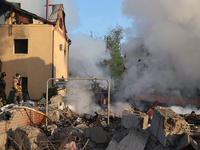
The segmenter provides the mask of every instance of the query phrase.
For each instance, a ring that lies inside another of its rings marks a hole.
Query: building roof
[[[3,3],[11,7],[13,12],[15,10],[20,12],[31,16],[36,19],[40,20],[47,24],[55,25],[55,22],[52,22],[46,19],[36,15],[36,14],[31,13],[27,11],[17,7],[13,4],[4,0],[0,0],[0,4]]]

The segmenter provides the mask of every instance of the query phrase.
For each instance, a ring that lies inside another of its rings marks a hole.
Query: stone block
[[[161,144],[159,145],[152,150],[171,150],[167,147],[165,147]]]
[[[23,127],[18,127],[14,132],[15,147],[18,149],[22,149],[22,146],[24,150],[33,150],[38,149],[39,143],[43,141],[38,137],[41,137],[42,135],[40,131],[39,130],[39,129],[29,126],[21,126]]]
[[[147,129],[148,127],[148,115],[146,115],[146,114],[139,111],[135,111],[134,109],[125,109],[122,113],[122,118],[121,122],[122,126],[123,126],[128,129],[132,127],[138,127],[136,126],[140,125],[142,129]]]
[[[156,137],[153,135],[151,135],[150,138],[155,144],[157,141]]]
[[[190,131],[190,127],[183,117],[182,117],[178,114],[177,114],[169,108],[163,107],[159,107],[159,106],[154,108],[153,116],[151,124],[150,131],[160,142],[162,144],[165,146],[169,146],[169,147],[173,146],[177,146],[178,143],[177,142],[182,134],[185,133],[189,133]]]
[[[54,96],[49,100],[51,101],[51,105],[57,107],[61,105],[63,101],[63,97],[59,94]]]
[[[94,148],[104,148],[104,150],[107,146],[109,141],[107,140],[109,140],[107,134],[107,132],[103,131],[102,127],[93,127],[89,128],[86,128],[85,131],[85,137],[90,139],[89,143],[88,144],[89,147],[93,149]]]
[[[152,147],[148,144],[147,146],[146,144],[145,150],[152,150]]]
[[[52,122],[57,121],[60,119],[59,111],[56,109],[49,109],[48,111],[48,115]]]
[[[187,133],[185,133],[181,138],[177,147],[176,150],[178,150],[186,146],[190,143],[190,137],[188,136],[191,136]]]
[[[155,142],[151,141],[150,141],[149,145],[154,148],[155,147],[157,146]]]
[[[101,127],[93,127],[89,128],[86,128],[86,138],[89,138],[96,143],[107,143],[108,141],[107,134],[103,131]]]
[[[122,139],[121,140],[119,143],[116,141],[114,137],[113,137],[108,146],[106,150],[144,150],[148,140],[148,135],[145,134],[140,132],[136,129],[134,128],[130,128],[129,131],[129,133]]]
[[[114,134],[113,137],[118,143],[129,133],[129,130],[128,130],[122,129],[124,130],[121,130]]]
[[[6,148],[7,137],[7,133],[4,133],[0,134],[0,148],[1,150],[5,150]]]

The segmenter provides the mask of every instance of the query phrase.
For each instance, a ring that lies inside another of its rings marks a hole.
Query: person
[[[5,79],[6,73],[4,72],[1,73],[0,82],[0,106],[6,105],[6,96],[5,92],[6,82],[6,77]]]
[[[21,74],[20,73],[16,73],[16,75],[13,79],[13,89],[15,93],[14,102],[14,104],[22,103],[23,101],[23,96],[21,82],[20,83]],[[17,98],[19,97],[20,101],[18,102]]]

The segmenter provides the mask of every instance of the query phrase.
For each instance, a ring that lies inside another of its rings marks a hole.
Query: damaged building
[[[85,108],[80,102],[80,98],[72,98],[79,105],[78,109],[74,109],[70,108],[71,104],[67,97],[70,93],[64,91],[63,95],[59,94],[52,96],[49,100],[44,98],[37,102],[29,100],[17,105],[11,103],[0,108],[0,149],[5,150],[97,150],[189,150],[200,149],[200,116],[193,111],[189,114],[179,114],[175,112],[168,106],[164,105],[171,99],[175,101],[175,104],[179,104],[176,97],[153,95],[153,94],[148,97],[143,97],[143,95],[136,95],[131,99],[125,100],[130,103],[130,108],[124,108],[120,115],[117,114],[109,108],[110,102],[110,89],[105,89],[96,82],[96,77],[91,87],[85,89],[90,90],[95,95],[85,104],[88,105],[93,101],[99,106],[98,110],[90,113],[81,113],[76,112],[82,107]],[[69,47],[72,41],[68,38],[65,23],[65,15],[63,5],[59,4],[52,5],[52,13],[45,19],[20,8],[20,3],[10,3],[4,0],[0,0],[0,61],[1,71],[7,72],[7,85],[6,90],[7,96],[12,88],[12,78],[18,71],[22,76],[22,82],[24,90],[28,90],[32,100],[41,98],[41,92],[45,92],[47,79],[54,77],[59,78],[63,77],[67,79],[69,72],[68,64],[69,58]],[[196,99],[192,101],[188,98],[185,104],[197,104]],[[141,101],[150,102],[146,106]],[[47,13],[49,4],[47,2]],[[140,105],[135,102],[140,101]],[[118,107],[113,107],[113,109],[118,109]],[[49,87],[53,84],[51,81]],[[114,106],[114,102],[110,104]]]
[[[0,0],[0,43],[1,47],[0,48],[1,72],[6,72],[7,76],[6,75],[7,81],[6,94],[9,95],[9,93],[12,89],[12,80],[16,73],[20,73],[22,77],[22,84],[23,90],[28,90],[31,99],[35,99],[36,100],[41,98],[41,93],[45,92],[46,86],[46,81],[50,78],[60,78],[62,77],[67,78],[69,75],[69,48],[71,41],[67,35],[67,31],[65,23],[65,15],[64,8],[62,4],[58,4],[52,5],[52,12],[49,17],[48,13],[46,19],[29,12],[20,8],[20,3],[11,3],[4,0]],[[50,86],[54,83],[50,83],[49,82]]]
[[[140,110],[140,111],[134,108],[127,108],[123,111],[121,116],[118,117],[111,113],[109,126],[107,120],[107,115],[95,112],[95,115],[89,114],[78,114],[77,112],[70,110],[67,103],[63,107],[64,97],[57,95],[50,99],[48,109],[48,117],[45,113],[45,104],[42,99],[39,103],[30,102],[19,105],[10,104],[1,108],[0,117],[0,145],[1,149],[13,149],[38,150],[42,149],[49,150],[81,150],[85,149],[90,150],[191,150],[200,149],[199,135],[200,115],[198,115],[193,111],[189,114],[178,114],[176,113],[168,107],[158,106],[158,102],[154,103],[149,109],[149,111]],[[151,118],[149,112],[151,111]]]

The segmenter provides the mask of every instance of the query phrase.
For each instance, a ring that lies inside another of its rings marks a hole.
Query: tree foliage
[[[110,75],[115,78],[122,78],[121,76],[123,72],[124,66],[124,59],[121,54],[121,50],[122,46],[121,40],[123,39],[123,28],[121,26],[117,25],[115,28],[108,30],[108,34],[104,36],[104,39],[106,43],[106,49],[110,52],[111,58],[110,60],[104,60],[103,65],[108,65],[110,69]]]
[[[51,97],[58,94],[58,89],[57,91],[58,87],[57,86],[53,86],[49,88],[48,89],[48,99],[49,101]],[[46,93],[42,93],[42,98],[46,98]]]

